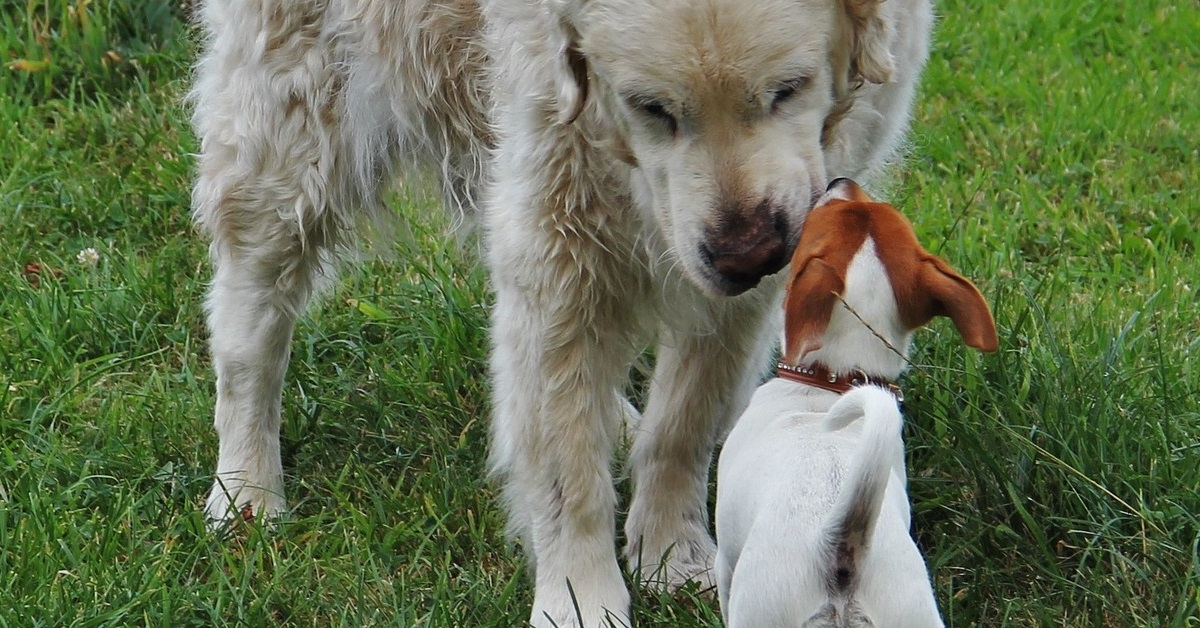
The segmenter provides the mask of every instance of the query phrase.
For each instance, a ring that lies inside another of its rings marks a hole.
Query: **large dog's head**
[[[890,45],[893,29],[881,10],[884,0],[556,0],[568,45],[560,93],[560,114],[564,123],[575,119],[588,98],[597,99],[614,125],[617,156],[637,167],[654,219],[689,280],[711,295],[738,295],[786,265],[807,213],[823,191],[826,175],[821,142],[828,120],[845,111],[854,81],[887,82],[893,69]]]

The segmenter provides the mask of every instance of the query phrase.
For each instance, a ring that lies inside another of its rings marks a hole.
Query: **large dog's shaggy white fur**
[[[480,216],[496,299],[493,317],[493,468],[503,480],[511,523],[537,571],[532,623],[597,625],[607,615],[626,622],[629,599],[614,551],[614,493],[609,463],[619,425],[632,411],[619,395],[639,346],[657,338],[657,366],[630,456],[634,491],[626,524],[626,556],[647,575],[658,573],[671,583],[707,576],[713,553],[705,501],[707,470],[715,443],[756,384],[755,367],[771,348],[781,268],[815,199],[830,176],[867,177],[887,159],[903,134],[917,77],[926,57],[932,16],[926,0],[208,0],[200,8],[206,38],[192,96],[201,149],[193,202],[197,221],[210,233],[215,274],[207,303],[217,381],[215,424],[220,440],[217,480],[206,509],[214,519],[247,509],[266,516],[285,508],[279,448],[280,400],[294,322],[364,217],[379,216],[381,192],[401,174],[432,168],[452,209]]]

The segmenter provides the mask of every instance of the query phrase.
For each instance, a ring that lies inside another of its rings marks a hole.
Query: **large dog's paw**
[[[694,581],[702,591],[715,590],[715,576],[714,565],[716,553],[716,544],[706,532],[680,538],[672,543],[655,547],[632,542],[626,549],[626,556],[630,569],[639,576],[642,586],[655,590],[676,590]]]
[[[210,527],[217,529],[238,521],[257,520],[263,522],[269,522],[279,517],[286,509],[282,486],[273,489],[254,485],[247,482],[235,480],[217,480],[207,498],[204,510]]]
[[[578,575],[574,580],[552,578],[548,579],[538,578],[530,624],[534,628],[627,628],[632,625],[629,616],[630,597],[619,571],[614,562],[613,569],[598,573]]]

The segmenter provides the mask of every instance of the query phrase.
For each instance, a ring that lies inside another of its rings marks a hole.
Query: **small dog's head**
[[[850,179],[834,180],[817,208],[811,212],[794,256],[785,304],[784,360],[791,364],[820,362],[835,370],[861,369],[871,374],[892,378],[899,375],[907,349],[913,331],[937,316],[950,317],[966,345],[985,352],[995,351],[999,340],[989,308],[977,288],[942,260],[921,247],[908,220],[892,206],[875,202]]]
[[[821,193],[826,176],[821,136],[835,108],[846,105],[852,81],[888,82],[894,66],[890,51],[893,27],[882,0],[559,0],[556,5],[567,40],[559,96],[561,122],[575,121],[589,99],[595,101],[601,122],[612,125],[613,154],[634,167],[635,191],[686,276],[703,291],[715,295],[738,295],[784,267],[799,237],[802,221]]]

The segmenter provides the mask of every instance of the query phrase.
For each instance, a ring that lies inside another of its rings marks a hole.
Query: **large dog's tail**
[[[838,498],[832,511],[825,534],[827,542],[827,582],[831,593],[850,594],[856,582],[862,560],[865,556],[879,516],[886,489],[896,461],[903,458],[903,446],[901,436],[902,420],[897,400],[892,394],[879,387],[869,386],[854,389],[847,393],[831,407],[824,424],[828,431],[838,431],[861,417],[864,421],[860,443],[850,463]]]

